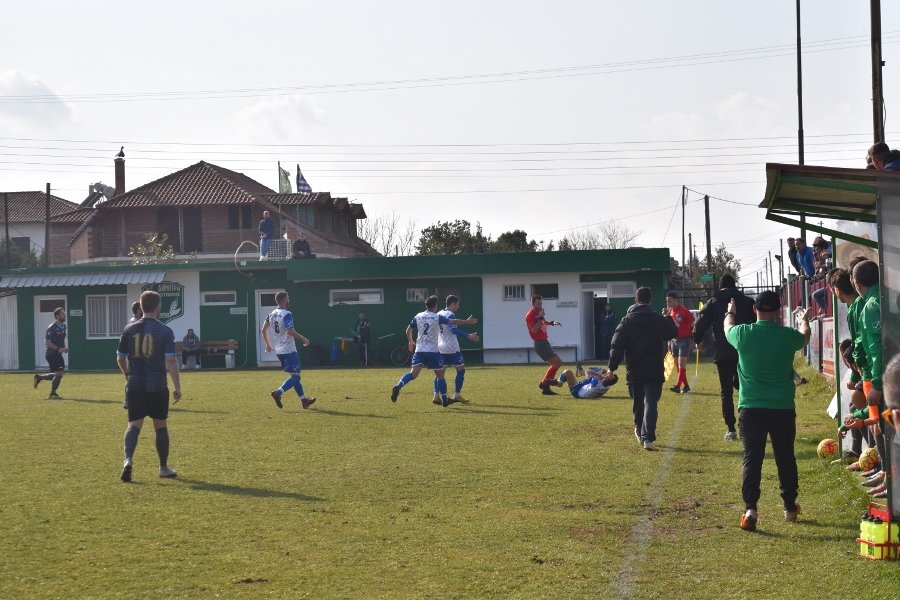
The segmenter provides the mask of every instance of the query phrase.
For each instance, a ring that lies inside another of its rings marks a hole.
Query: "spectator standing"
[[[733,399],[734,391],[740,386],[737,376],[738,356],[733,346],[726,340],[724,332],[724,321],[729,303],[734,299],[737,305],[738,323],[750,323],[754,321],[752,306],[753,301],[737,290],[734,276],[725,273],[720,280],[720,289],[712,298],[708,300],[694,326],[694,341],[701,349],[704,336],[708,330],[712,330],[714,345],[714,358],[719,378],[722,413],[727,429],[724,438],[727,442],[737,440],[736,419]]]
[[[741,518],[740,528],[750,531],[755,530],[758,517],[757,506],[761,494],[760,489],[763,462],[767,437],[770,437],[780,485],[785,521],[795,521],[800,512],[800,507],[796,502],[798,487],[798,474],[794,448],[796,432],[795,387],[792,377],[794,355],[810,341],[809,309],[797,315],[797,329],[785,327],[777,323],[781,300],[775,292],[767,290],[758,295],[753,307],[758,320],[752,324],[736,324],[737,300],[732,298],[725,316],[724,329],[727,341],[735,348],[739,357],[738,375],[740,380],[739,397],[740,429],[744,448],[743,457],[742,494],[746,509]]]
[[[200,369],[200,339],[195,333],[193,329],[189,327],[187,334],[182,341],[182,357],[181,359],[182,363],[181,367],[185,370],[187,363],[187,358],[190,356],[194,356],[196,361],[196,369]]]
[[[361,311],[358,314],[358,318],[356,323],[352,330],[355,341],[359,344],[361,366],[368,366],[369,362],[369,347],[371,340],[371,330],[372,326],[365,312]]]
[[[612,338],[609,371],[614,374],[621,362],[626,361],[626,380],[633,403],[634,431],[636,437],[645,450],[656,450],[657,406],[665,379],[664,370],[664,361],[667,349],[667,342],[678,336],[678,330],[673,320],[654,311],[651,307],[652,293],[650,287],[639,287],[635,297],[636,303],[629,308],[626,315],[616,329]]]
[[[140,302],[138,301],[134,301],[131,307],[132,317],[129,321],[129,325],[130,324],[135,322],[143,317],[143,313],[141,309]]]
[[[267,260],[268,251],[275,234],[275,223],[271,216],[269,211],[263,211],[263,218],[260,222],[258,228],[260,236],[260,261]]]
[[[801,269],[800,275],[804,275],[807,277],[812,277],[815,273],[815,261],[812,249],[807,246],[805,239],[801,238],[797,238],[795,241],[795,247],[797,251],[797,259]]]
[[[788,257],[790,262],[794,269],[797,274],[802,274],[801,268],[797,258],[796,239],[791,237],[792,238],[787,238],[788,252]]]
[[[611,340],[616,327],[616,315],[611,304],[607,303],[599,315],[600,325],[600,334],[599,359],[609,361]]]
[[[675,385],[669,390],[677,394],[690,392],[690,387],[687,379],[686,368],[692,344],[692,332],[695,319],[691,311],[681,304],[678,294],[670,291],[667,295],[665,314],[672,319],[678,330],[678,335],[670,344],[671,351],[677,363],[678,371],[678,377]]]

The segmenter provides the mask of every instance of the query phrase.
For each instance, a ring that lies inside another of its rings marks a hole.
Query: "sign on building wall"
[[[142,291],[153,290],[160,294],[161,298],[161,303],[160,312],[158,320],[163,323],[177,319],[184,315],[184,308],[185,304],[184,293],[184,287],[181,283],[166,281],[158,283],[144,285],[141,289]]]
[[[834,320],[832,316],[821,319],[822,325],[822,373],[826,376],[833,379],[835,374],[834,328]]]

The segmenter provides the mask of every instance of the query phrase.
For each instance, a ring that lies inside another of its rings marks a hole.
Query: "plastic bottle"
[[[860,541],[860,556],[869,556],[870,545],[866,542],[870,541],[870,517],[868,513],[864,513],[860,523],[860,533],[859,537]]]
[[[871,528],[872,542],[872,553],[874,558],[881,559],[886,558],[885,551],[887,547],[879,544],[885,544],[887,541],[887,525],[879,518],[877,517],[873,520]]]
[[[893,522],[890,525],[889,538],[892,545],[890,557],[896,559],[900,558],[900,524]]]

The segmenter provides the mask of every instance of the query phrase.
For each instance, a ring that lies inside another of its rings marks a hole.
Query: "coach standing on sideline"
[[[667,342],[678,336],[678,329],[673,320],[655,312],[651,308],[652,295],[650,287],[640,287],[636,293],[636,304],[631,305],[612,337],[609,370],[614,373],[623,359],[626,360],[628,390],[633,401],[634,433],[645,450],[655,450],[657,411],[657,406],[665,379],[664,370],[664,361],[667,350]]]
[[[798,475],[794,446],[796,431],[795,386],[793,379],[793,363],[796,352],[804,347],[810,340],[809,309],[797,316],[797,329],[781,326],[778,322],[780,298],[774,291],[765,291],[758,295],[754,304],[757,321],[752,324],[735,325],[736,300],[732,299],[725,317],[724,328],[726,339],[738,352],[739,402],[739,426],[744,448],[742,482],[742,494],[746,509],[741,518],[740,528],[750,531],[756,530],[757,506],[760,495],[761,474],[767,437],[770,436],[777,469],[784,509],[785,521],[795,521],[801,509],[796,502],[798,487]]]
[[[120,339],[117,354],[117,364],[127,380],[128,425],[124,437],[124,449],[125,459],[121,477],[122,482],[130,482],[132,477],[132,461],[144,419],[148,416],[153,419],[156,436],[156,447],[159,457],[159,477],[175,477],[177,472],[168,466],[169,440],[167,421],[169,406],[169,392],[166,379],[166,371],[171,375],[174,387],[173,397],[176,404],[182,397],[173,331],[158,321],[161,299],[159,293],[152,291],[144,291],[140,299],[143,318],[127,326]]]

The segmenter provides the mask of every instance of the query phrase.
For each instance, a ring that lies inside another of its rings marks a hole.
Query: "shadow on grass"
[[[84,403],[99,404],[116,404],[121,405],[123,401],[119,400],[111,400],[93,399],[81,398],[67,397],[63,400],[68,400],[76,402]]]
[[[709,455],[717,455],[740,456],[743,451],[742,445],[733,443],[733,449],[701,449],[670,444],[662,443],[657,439],[658,450],[670,449],[677,453],[694,454],[702,456]]]
[[[542,406],[533,406],[511,405],[502,405],[480,404],[474,405],[469,405],[472,406],[491,408],[513,408],[517,410],[528,410],[543,413],[548,413],[554,411],[558,412],[562,410],[561,408]]]
[[[483,410],[478,407],[474,407],[470,405],[465,407],[459,406],[455,406],[449,410],[456,412],[463,412],[469,414],[500,415],[512,416],[545,417],[555,416],[555,414],[546,409],[533,408],[531,412],[522,412],[518,409],[526,407],[516,407],[509,410]],[[507,408],[502,406],[495,406],[492,408]],[[488,405],[480,405],[483,406],[490,406]]]
[[[242,486],[222,484],[184,478],[179,478],[172,481],[187,485],[193,490],[216,492],[240,496],[244,496],[264,498],[280,498],[304,501],[305,502],[321,502],[326,499],[297,493]]]
[[[310,412],[332,416],[345,417],[357,417],[379,419],[393,419],[396,417],[389,415],[368,414],[350,413],[318,408],[313,408]]]

